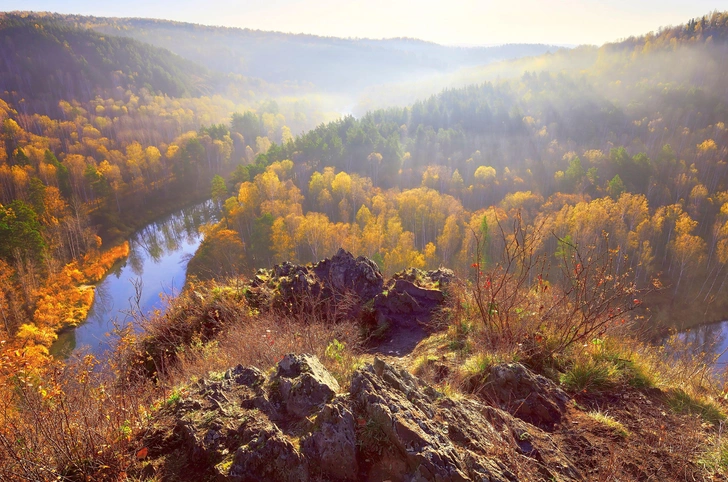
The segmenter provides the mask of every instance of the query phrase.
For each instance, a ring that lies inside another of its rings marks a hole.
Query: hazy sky
[[[681,24],[694,17],[701,16],[714,10],[728,10],[728,2],[715,0],[490,0],[215,0],[113,0],[0,0],[0,10],[29,10],[109,16],[162,18],[195,23],[344,37],[363,37],[376,38],[406,36],[447,44],[492,44],[522,42],[570,44],[592,43],[598,44],[648,32],[663,26]]]

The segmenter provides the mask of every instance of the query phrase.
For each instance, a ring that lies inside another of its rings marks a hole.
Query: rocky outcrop
[[[443,305],[445,298],[442,290],[422,288],[409,281],[402,279],[397,279],[390,285],[388,290],[380,294],[375,298],[374,307],[379,323],[388,323],[393,326],[411,326],[421,324],[427,324],[431,319],[434,312]]]
[[[317,417],[318,428],[305,438],[302,445],[302,451],[322,474],[326,474],[334,480],[357,480],[359,472],[357,457],[357,438],[354,415],[344,400],[338,400],[324,406]]]
[[[381,292],[383,284],[383,277],[376,263],[367,257],[361,256],[354,258],[352,254],[340,248],[334,256],[323,260],[313,265],[312,270],[318,279],[323,281],[325,285],[330,286],[332,293],[354,292],[360,301],[364,303],[372,299]]]
[[[495,365],[490,369],[484,390],[483,395],[492,399],[496,403],[520,419],[545,429],[551,429],[560,422],[566,408],[566,404],[569,399],[568,395],[550,380],[540,375],[535,374],[522,365],[517,363]]]
[[[286,261],[270,270],[264,269],[258,271],[250,283],[249,299],[257,307],[268,306],[291,313],[304,313],[332,318],[358,318],[364,311],[367,316],[363,317],[374,324],[370,328],[372,332],[382,333],[388,329],[428,327],[434,315],[445,304],[447,287],[455,278],[453,271],[444,268],[428,271],[412,268],[396,273],[385,285],[379,268],[372,260],[361,256],[357,258],[341,248],[334,256],[312,265],[296,265]]]
[[[348,317],[355,316],[362,305],[370,301],[382,291],[383,277],[377,265],[371,260],[362,256],[355,258],[350,252],[340,249],[335,255],[312,265],[297,265],[287,262],[277,265],[272,269],[260,269],[251,281],[249,299],[255,306],[269,306],[289,312],[307,312],[328,317],[339,315]],[[348,296],[355,298],[347,303],[341,303]]]
[[[275,397],[280,400],[288,415],[294,418],[302,418],[331,400],[339,390],[339,384],[322,365],[317,358],[309,355],[286,355],[278,365],[278,369],[274,379],[276,390]]]
[[[158,416],[158,428],[142,440],[149,453],[139,472],[145,476],[171,480],[272,481],[344,480],[395,481],[471,481],[510,482],[520,480],[582,480],[579,472],[561,453],[544,431],[504,411],[471,399],[456,400],[450,399],[402,369],[378,359],[353,373],[349,394],[337,393],[339,385],[314,356],[289,354],[279,363],[275,372],[268,376],[256,369],[239,366],[229,370],[218,380],[202,380],[179,401],[164,408]]]
[[[401,464],[379,465],[378,469],[380,479],[445,481],[487,480],[501,482],[517,480],[507,467],[485,456],[485,449],[503,443],[500,437],[478,413],[470,410],[459,410],[456,416],[451,410],[463,408],[454,402],[442,403],[443,396],[406,372],[378,360],[374,364],[356,373],[352,381],[351,396],[363,409],[361,414],[375,434],[367,436],[384,444],[388,456],[401,460]],[[479,431],[480,445],[460,446],[450,438],[450,433],[461,433],[467,427],[474,428]],[[452,430],[449,423],[441,423],[444,418],[455,424]],[[365,447],[369,441],[366,437],[363,443]]]
[[[426,271],[416,268],[409,268],[396,273],[392,276],[392,280],[397,280],[401,279],[407,281],[423,288],[438,289],[444,289],[455,280],[455,276],[452,270],[445,268],[439,268],[436,270]]]

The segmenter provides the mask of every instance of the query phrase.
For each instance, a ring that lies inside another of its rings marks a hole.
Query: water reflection
[[[715,372],[723,372],[728,364],[728,321],[718,322],[699,326],[691,329],[678,335],[678,339],[682,346],[680,348],[683,354],[701,358],[706,362],[710,362],[717,357],[715,361]]]
[[[96,355],[108,349],[111,336],[107,334],[117,326],[123,326],[131,320],[129,312],[138,308],[145,313],[165,308],[159,294],[164,294],[163,298],[176,295],[184,285],[187,262],[202,240],[199,231],[200,226],[215,219],[217,213],[214,203],[209,201],[183,210],[149,224],[133,235],[130,240],[130,252],[128,258],[113,268],[111,272],[96,288],[96,296],[86,322],[75,329],[59,334],[59,339],[50,350],[55,356],[66,357],[74,351],[83,347]],[[136,285],[142,288],[138,294]]]

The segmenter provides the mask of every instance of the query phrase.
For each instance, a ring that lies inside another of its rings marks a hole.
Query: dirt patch
[[[408,356],[412,353],[417,345],[428,336],[428,335],[422,327],[416,325],[412,326],[399,326],[391,328],[380,343],[373,347],[371,351],[375,354],[381,354],[389,357],[400,358]]]
[[[721,476],[710,476],[696,463],[706,450],[706,433],[713,429],[706,425],[698,416],[674,414],[666,404],[662,392],[656,389],[640,390],[628,388],[620,392],[601,395],[576,394],[560,427],[552,436],[562,450],[586,476],[589,481],[683,481],[728,480]],[[589,415],[596,412],[607,415],[622,425],[628,433],[624,434]]]

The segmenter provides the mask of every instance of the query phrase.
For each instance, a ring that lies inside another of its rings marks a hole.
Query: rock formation
[[[351,380],[349,393],[339,393],[339,385],[314,356],[286,355],[269,377],[254,368],[238,366],[229,370],[217,380],[203,380],[190,389],[189,394],[164,408],[159,415],[157,426],[143,441],[149,452],[140,474],[180,480],[277,481],[339,480],[402,481],[480,481],[503,482],[532,479],[524,470],[547,479],[563,481],[582,480],[580,473],[537,425],[556,423],[548,410],[533,409],[527,414],[533,425],[502,410],[470,399],[456,400],[450,399],[402,369],[378,359],[356,371]],[[494,394],[513,401],[536,384],[546,389],[544,397],[554,395],[556,399],[541,400],[542,405],[562,404],[561,395],[520,365],[493,370]]]
[[[383,332],[388,328],[406,327],[411,328],[429,324],[433,315],[445,302],[445,289],[455,278],[454,273],[447,269],[428,271],[411,268],[397,273],[385,284],[380,270],[372,260],[362,256],[356,258],[350,253],[341,249],[333,256],[312,265],[297,265],[287,262],[276,266],[272,269],[262,269],[257,272],[250,284],[249,298],[257,307],[271,307],[289,312],[306,312],[330,319],[359,317],[365,311],[374,322],[373,331]]]

